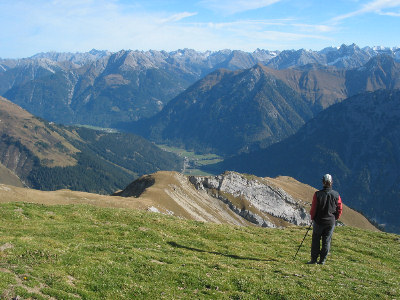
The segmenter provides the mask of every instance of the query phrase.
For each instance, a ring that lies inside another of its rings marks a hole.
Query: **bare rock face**
[[[248,176],[232,172],[227,172],[223,174],[213,177],[206,177],[190,176],[189,180],[194,185],[197,190],[202,190],[228,204],[230,209],[244,218],[254,224],[265,227],[277,227],[281,221],[297,225],[306,225],[310,223],[310,217],[305,208],[298,203],[295,199],[283,190],[268,183],[268,181],[254,176]]]

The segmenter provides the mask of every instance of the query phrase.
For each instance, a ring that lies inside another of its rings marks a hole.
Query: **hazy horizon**
[[[400,45],[398,30],[400,26],[400,0],[373,0],[365,2],[354,0],[323,1],[311,0],[300,1],[288,0],[206,0],[189,1],[175,0],[168,1],[154,0],[140,1],[118,0],[40,0],[34,2],[25,0],[0,1],[0,23],[3,29],[0,35],[0,58],[24,58],[43,52],[88,52],[92,49],[106,50],[114,52],[124,49],[129,50],[164,50],[169,52],[185,48],[203,52],[207,50],[216,51],[224,49],[241,50],[251,53],[257,49],[274,50],[300,49],[319,50],[332,46],[356,44],[361,48],[368,46],[383,46],[392,48]]]

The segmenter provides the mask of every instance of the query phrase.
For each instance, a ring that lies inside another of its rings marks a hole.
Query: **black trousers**
[[[332,237],[335,226],[335,224],[331,225],[323,225],[317,224],[314,220],[313,225],[312,243],[311,250],[311,260],[316,262],[319,256],[320,258],[320,262],[325,262],[325,261],[330,250],[331,242]],[[321,240],[322,242],[322,248],[321,245]]]

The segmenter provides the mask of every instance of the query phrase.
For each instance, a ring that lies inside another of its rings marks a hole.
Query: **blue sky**
[[[253,51],[258,48],[267,50],[304,49],[320,50],[326,47],[355,43],[361,47],[378,45],[390,47],[400,46],[400,0],[242,0],[147,0],[141,1],[125,0],[0,0],[0,58],[15,58],[28,57],[40,52],[56,51],[61,52],[86,52],[92,49],[118,51],[123,49],[142,50],[163,50],[170,51],[185,48],[189,48],[201,51],[210,50],[233,49]]]

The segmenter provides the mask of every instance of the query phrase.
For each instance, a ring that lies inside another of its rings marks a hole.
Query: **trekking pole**
[[[311,223],[307,230],[307,231],[298,249],[297,250],[297,251],[294,257],[293,258],[294,261],[296,257],[306,237],[310,229],[311,229],[312,223]]]

